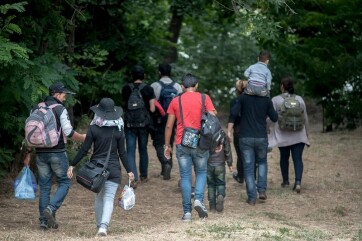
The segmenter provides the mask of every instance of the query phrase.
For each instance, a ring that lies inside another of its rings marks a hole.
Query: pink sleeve
[[[160,104],[156,99],[155,102],[155,106],[161,115],[162,117],[166,115],[166,113],[162,106]]]

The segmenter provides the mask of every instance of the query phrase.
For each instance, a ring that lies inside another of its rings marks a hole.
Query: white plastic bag
[[[133,208],[135,204],[135,195],[134,190],[130,185],[130,181],[131,183],[130,179],[128,185],[125,185],[121,194],[119,198],[119,206],[121,207],[125,210],[129,210]]]

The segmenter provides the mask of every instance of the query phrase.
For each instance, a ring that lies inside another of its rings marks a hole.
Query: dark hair
[[[170,65],[166,63],[162,63],[164,64],[159,64],[159,65],[158,69],[162,77],[163,76],[171,76],[171,65]]]
[[[267,62],[266,61],[271,59],[271,56],[269,52],[265,50],[261,50],[263,51],[260,51],[258,58],[259,58],[259,61],[263,62]]]
[[[187,74],[183,76],[182,81],[182,83],[185,88],[194,87],[195,87],[198,82],[198,80],[195,76],[190,73],[187,73]]]
[[[290,94],[294,94],[293,80],[292,79],[290,76],[286,76],[281,79],[281,85],[283,86],[284,90],[288,92]]]
[[[132,81],[139,80],[143,80],[144,78],[144,70],[142,66],[140,65],[136,65],[133,67],[132,74]]]

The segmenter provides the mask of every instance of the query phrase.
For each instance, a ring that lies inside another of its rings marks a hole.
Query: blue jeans
[[[127,156],[130,166],[135,178],[135,181],[138,181],[139,177],[137,169],[135,157],[136,153],[136,144],[138,144],[140,162],[139,160],[139,167],[140,177],[147,177],[148,175],[148,161],[149,161],[147,149],[148,139],[148,133],[146,129],[147,128],[125,128],[125,132],[127,151]],[[135,142],[138,141],[138,143]]]
[[[195,176],[195,188],[194,190],[195,194],[194,199],[199,201],[203,203],[204,197],[204,193],[206,185],[207,173],[207,163],[209,156],[209,151],[202,150],[198,148],[194,149],[182,146],[179,143],[176,147],[176,155],[178,160],[180,177],[181,177],[181,183],[180,181],[182,196],[182,201],[183,209],[184,213],[191,212],[191,192],[192,166],[194,166]]]
[[[280,165],[283,182],[289,182],[289,161],[290,153],[292,154],[292,158],[294,166],[295,176],[295,181],[297,181],[301,182],[303,171],[303,165],[302,156],[305,145],[304,143],[299,143],[289,146],[283,147],[279,147],[280,153]]]
[[[267,163],[267,152],[268,142],[267,138],[254,138],[248,137],[250,138],[240,138],[240,149],[243,156],[244,169],[244,173],[248,198],[250,201],[255,201],[257,197],[256,189],[254,172],[255,166],[255,161],[258,165],[258,169],[257,188],[258,192],[265,192],[267,188],[267,174],[268,170]]]
[[[118,188],[118,183],[117,183],[110,181],[106,181],[104,186],[102,190],[97,194],[95,194],[95,204],[94,208],[95,210],[96,222],[97,228],[101,227],[107,229],[109,225],[111,218],[113,210],[114,204],[114,198]]]
[[[207,168],[207,176],[208,192],[208,196],[209,206],[216,206],[216,197],[219,195],[223,195],[221,196],[225,197],[225,165],[223,162],[221,165],[215,166],[208,165]]]
[[[40,189],[39,200],[39,212],[40,216],[39,220],[42,222],[47,220],[46,219],[43,214],[43,212],[48,205],[54,213],[60,208],[67,194],[71,184],[70,180],[67,176],[67,171],[69,166],[68,162],[68,158],[66,152],[62,152],[56,153],[36,153],[36,162],[38,170],[39,178],[39,185]],[[52,182],[52,178],[55,174],[56,180],[58,185],[56,190],[52,197],[50,197]]]

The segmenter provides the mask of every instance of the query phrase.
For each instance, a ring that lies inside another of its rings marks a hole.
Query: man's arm
[[[171,157],[170,155],[172,151],[172,146],[171,148],[170,141],[171,137],[173,128],[176,118],[176,116],[172,114],[168,114],[168,117],[165,129],[165,141],[164,150],[164,154],[167,159],[170,159]]]
[[[60,122],[62,129],[63,133],[69,138],[76,141],[80,141],[84,142],[86,135],[87,134],[81,134],[73,130],[73,128],[70,122],[68,111],[64,108],[64,109],[61,115],[60,116]]]
[[[150,112],[153,112],[151,113],[155,112],[156,107],[155,106],[155,100],[157,99],[150,99],[149,103],[150,107]]]

